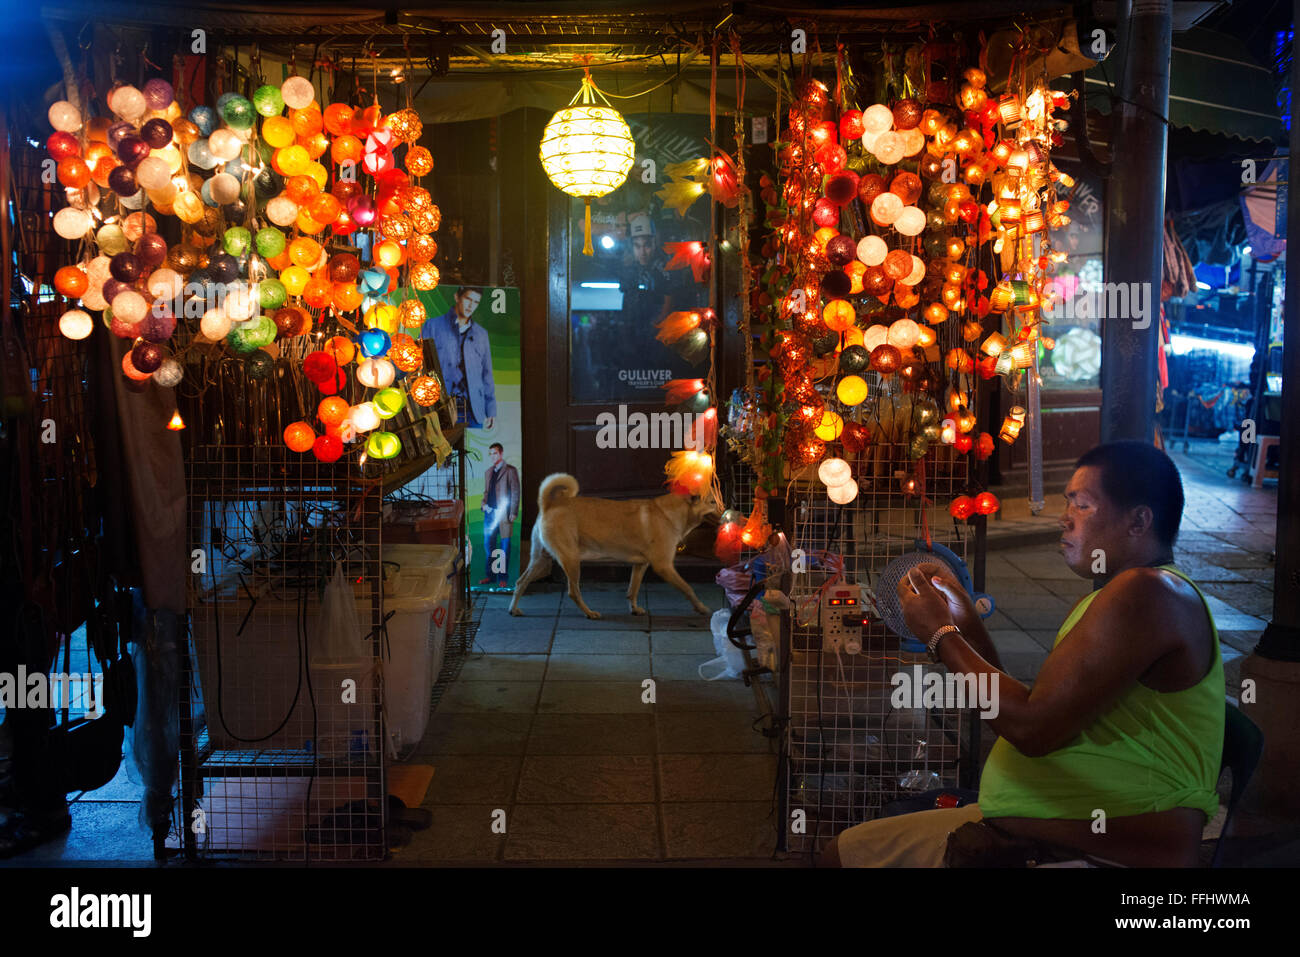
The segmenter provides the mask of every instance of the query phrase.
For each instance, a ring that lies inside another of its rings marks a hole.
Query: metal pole
[[[1273,615],[1255,651],[1255,656],[1289,662],[1300,662],[1300,417],[1287,414],[1286,410],[1300,407],[1300,267],[1293,268],[1287,261],[1283,337],[1283,378],[1281,402],[1276,547]],[[1287,209],[1287,246],[1300,252],[1300,202],[1291,201]],[[1291,104],[1290,156],[1300,156],[1300,125],[1297,121],[1294,95]],[[1291,82],[1293,91],[1300,80],[1300,64],[1297,60],[1297,45],[1293,37]],[[1255,413],[1257,419],[1262,419],[1262,389],[1258,389]],[[1300,22],[1300,0],[1293,0],[1294,23]],[[1261,365],[1261,376],[1267,359],[1267,338],[1265,334],[1265,356]]]
[[[1300,750],[1296,730],[1300,725],[1300,513],[1300,429],[1296,417],[1285,412],[1300,403],[1300,271],[1288,265],[1286,277],[1282,402],[1273,615],[1253,653],[1241,663],[1241,708],[1263,731],[1264,747],[1259,766],[1242,801],[1241,810],[1261,815],[1260,830],[1269,830],[1276,815],[1290,822],[1300,813],[1300,794],[1294,786],[1300,771]],[[1300,249],[1300,208],[1293,201],[1287,208],[1287,236],[1289,249]],[[1295,157],[1300,145],[1295,96],[1291,98],[1290,155]],[[1300,61],[1293,36],[1291,89],[1300,81]],[[1293,24],[1300,22],[1300,0],[1293,0]]]
[[[1131,0],[1120,23],[1119,46],[1125,56],[1118,100],[1112,115],[1116,124],[1113,154],[1123,167],[1108,183],[1105,268],[1106,312],[1103,321],[1101,441],[1124,439],[1154,440],[1157,382],[1158,310],[1163,261],[1163,232],[1172,21],[1171,0]],[[1110,315],[1110,308],[1127,302],[1127,306]]]

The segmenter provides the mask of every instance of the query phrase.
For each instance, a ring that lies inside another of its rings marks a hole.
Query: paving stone
[[[538,714],[533,719],[526,746],[528,755],[563,754],[651,754],[655,749],[655,718],[648,710],[644,713],[622,714]]]
[[[770,858],[776,846],[776,828],[773,819],[772,803],[768,802],[734,802],[670,803],[663,806],[667,859]]]
[[[589,803],[626,804],[655,801],[654,758],[648,755],[529,755],[524,760],[516,801],[521,804],[551,803],[570,804]]]
[[[650,643],[648,634],[644,632],[609,630],[573,630],[562,628],[557,634],[552,649],[552,654],[571,654],[648,655],[650,650]]]
[[[611,680],[640,681],[652,675],[649,654],[561,654],[555,653],[550,656],[546,676],[548,680],[565,681],[606,681]]]
[[[423,761],[434,766],[434,774],[422,803],[426,805],[447,804],[493,804],[499,807],[505,807],[513,798],[523,759],[520,755],[476,755],[431,755]]]
[[[509,819],[505,859],[514,861],[621,860],[655,860],[661,857],[658,821],[655,803],[622,805],[576,804],[519,805],[515,807]]]

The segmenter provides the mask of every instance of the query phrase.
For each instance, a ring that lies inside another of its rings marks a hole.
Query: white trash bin
[[[382,556],[385,566],[395,564],[399,567],[385,583],[384,613],[387,619],[387,642],[384,650],[385,712],[391,753],[396,756],[408,755],[423,737],[429,718],[433,684],[441,667],[445,645],[450,599],[458,551],[454,546],[434,545],[393,545],[384,547]]]

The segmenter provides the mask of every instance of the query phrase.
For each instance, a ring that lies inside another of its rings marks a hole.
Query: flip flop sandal
[[[9,816],[4,827],[0,831],[0,859],[5,859],[35,848],[68,832],[72,825],[71,815],[65,811],[62,815],[51,818],[34,817],[16,812]]]
[[[430,810],[423,808],[408,808],[397,796],[389,794],[388,803],[389,821],[412,830],[423,830],[429,828],[433,821],[433,816]]]

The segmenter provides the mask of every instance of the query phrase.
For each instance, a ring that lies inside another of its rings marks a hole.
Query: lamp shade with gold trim
[[[586,201],[583,254],[592,255],[590,201],[608,194],[622,185],[634,161],[635,145],[630,129],[621,114],[611,106],[597,104],[596,97],[604,99],[588,74],[583,79],[581,89],[569,106],[555,114],[546,125],[540,145],[540,157],[544,169],[552,183],[563,192]]]

